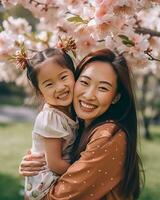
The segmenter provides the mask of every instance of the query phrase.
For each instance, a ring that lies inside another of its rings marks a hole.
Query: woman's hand
[[[45,155],[41,153],[32,153],[29,151],[23,158],[20,164],[19,169],[19,174],[25,176],[33,176],[38,175],[39,172],[45,169],[46,162],[45,157]]]

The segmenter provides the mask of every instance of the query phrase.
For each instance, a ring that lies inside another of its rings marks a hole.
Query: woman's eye
[[[68,75],[65,75],[61,77],[62,80],[66,80],[67,76]]]
[[[83,85],[87,86],[89,84],[85,81],[81,80],[80,83]]]
[[[108,89],[104,87],[99,87],[100,90],[106,92],[104,91],[108,91]]]

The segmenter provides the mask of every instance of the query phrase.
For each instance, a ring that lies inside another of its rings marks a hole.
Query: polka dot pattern
[[[54,191],[53,189],[50,194],[52,194],[52,199],[58,200],[62,199],[67,200],[90,200],[101,199],[105,194],[107,195],[106,200],[124,200],[119,192],[117,188],[121,188],[119,184],[123,176],[124,165],[126,149],[126,138],[124,132],[121,130],[112,137],[112,131],[115,127],[115,123],[108,123],[103,125],[98,129],[94,133],[91,139],[86,148],[86,150],[81,153],[81,158],[72,165],[71,165],[67,171],[59,180]],[[64,190],[61,188],[63,182]]]

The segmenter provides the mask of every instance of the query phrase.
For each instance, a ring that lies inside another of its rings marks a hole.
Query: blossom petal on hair
[[[57,47],[61,49],[65,52],[68,53],[69,51],[73,53],[71,54],[75,55],[73,56],[76,57],[76,47],[77,49],[75,41],[72,37],[61,39],[63,38],[59,37],[59,41],[58,42]]]
[[[15,54],[10,56],[9,60],[13,61],[16,65],[18,69],[24,70],[26,67],[27,58],[27,54],[25,49],[24,44],[20,44],[20,50],[18,50]]]

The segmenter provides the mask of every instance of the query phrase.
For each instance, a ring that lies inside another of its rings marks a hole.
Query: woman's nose
[[[89,99],[94,100],[95,98],[95,92],[96,94],[95,88],[89,87],[91,88],[86,88],[88,89],[84,92],[83,96],[88,100],[91,100]]]

